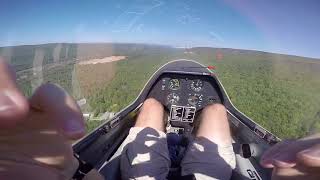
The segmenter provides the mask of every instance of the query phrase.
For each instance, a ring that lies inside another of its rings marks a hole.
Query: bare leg
[[[154,99],[147,99],[144,103],[139,114],[136,122],[135,127],[150,127],[159,131],[165,132],[164,131],[165,127],[164,126],[164,109],[161,103]]]
[[[196,137],[189,147],[185,156],[181,163],[182,175],[188,175],[192,174],[198,179],[230,179],[232,171],[235,167],[235,157],[232,146],[232,142],[226,110],[224,106],[219,104],[214,104],[206,107],[203,111],[200,117],[200,125],[196,134]]]
[[[160,103],[154,99],[147,99],[144,103],[139,114],[134,127],[130,129],[129,134],[123,144],[125,145],[121,155],[121,161],[120,166],[122,175],[122,179],[165,179],[169,171],[170,164],[170,160],[168,150],[166,138],[166,134],[164,132],[165,128],[165,124],[163,119],[164,115],[164,109],[161,103]]]
[[[228,119],[227,118],[227,114],[226,110],[224,106],[220,104],[213,104],[215,105],[210,105],[205,108],[202,113],[200,125],[196,136],[199,137],[203,137],[208,139],[218,145],[222,145],[223,146],[231,144],[231,136]]]

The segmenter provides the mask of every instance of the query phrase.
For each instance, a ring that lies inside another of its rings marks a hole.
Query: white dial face
[[[196,92],[197,92],[201,91],[203,86],[203,82],[199,79],[195,80],[194,79],[191,83],[191,89]]]

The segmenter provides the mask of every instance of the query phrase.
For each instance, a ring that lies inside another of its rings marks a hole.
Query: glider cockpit
[[[197,123],[197,117],[205,106],[215,103],[221,103],[226,107],[230,126],[234,143],[234,149],[236,156],[237,166],[232,175],[232,179],[270,179],[271,175],[271,171],[263,168],[259,165],[259,160],[264,151],[281,140],[269,132],[238,110],[232,103],[218,77],[209,68],[191,60],[175,60],[164,65],[156,71],[146,84],[137,98],[134,102],[115,115],[115,117],[100,126],[81,140],[74,144],[73,148],[76,156],[85,163],[84,168],[88,170],[95,168],[108,179],[121,179],[119,167],[119,148],[128,134],[130,128],[134,125],[136,117],[143,102],[148,98],[155,98],[164,105],[167,119],[167,123],[166,128],[171,162],[171,168],[168,179],[177,179],[179,162],[183,154],[183,150],[188,144],[188,139],[192,137],[192,133]],[[169,148],[171,146],[176,148]]]

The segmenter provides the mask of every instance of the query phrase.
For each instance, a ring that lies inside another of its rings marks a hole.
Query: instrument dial
[[[195,80],[194,79],[191,83],[191,85],[190,85],[192,90],[196,92],[197,92],[201,91],[203,86],[203,82],[199,79]]]
[[[180,89],[180,81],[177,79],[171,79],[169,82],[169,89],[173,90],[177,90]]]
[[[170,93],[167,97],[167,104],[169,104],[174,105],[178,103],[180,99],[179,95],[175,93]]]
[[[189,105],[193,106],[197,106],[200,107],[202,103],[203,98],[202,100],[203,95],[201,94],[189,94],[189,96],[188,101]]]

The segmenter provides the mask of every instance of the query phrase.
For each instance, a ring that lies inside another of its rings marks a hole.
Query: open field
[[[80,87],[81,93],[83,96],[87,97],[96,92],[107,85],[113,78],[115,74],[116,70],[116,63],[114,62],[126,59],[126,57],[124,56],[110,56],[104,58],[98,59],[94,59],[86,61],[82,61],[79,63],[75,65],[76,73],[76,77]]]
[[[121,60],[126,59],[126,56],[111,56],[107,57],[98,59],[92,59],[87,61],[83,61],[79,62],[79,65],[89,65],[94,64],[92,65],[99,64],[108,63],[117,61]]]
[[[30,77],[36,76],[33,67],[35,52],[41,50],[45,60],[42,64],[45,65],[40,74],[43,82],[50,81],[60,84],[77,98],[86,98],[89,102],[90,110],[98,114],[106,111],[117,112],[133,101],[153,72],[163,64],[171,60],[184,58],[193,59],[206,65],[213,65],[217,67],[216,73],[226,89],[232,101],[238,109],[272,132],[282,138],[300,137],[312,132],[320,132],[320,60],[307,58],[254,51],[231,49],[219,49],[203,47],[193,48],[187,50],[160,46],[133,44],[60,44],[60,59],[57,61],[57,44],[15,47],[11,51],[7,48],[0,48],[0,53],[9,59],[12,64],[20,71],[30,68],[33,70],[25,71],[18,75],[20,86],[27,95],[31,94],[32,90],[40,83]],[[127,59],[113,62],[83,65],[77,64],[86,60],[101,59],[111,56],[123,56]],[[72,62],[78,62],[66,65],[52,65],[61,62]],[[217,59],[217,54],[223,55]],[[87,125],[91,128],[95,126]]]

